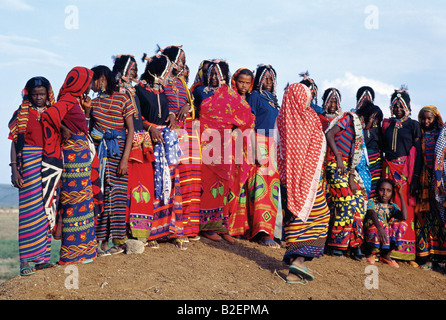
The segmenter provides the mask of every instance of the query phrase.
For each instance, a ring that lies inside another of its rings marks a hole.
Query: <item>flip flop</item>
[[[97,257],[110,256],[111,254],[107,251],[109,250],[105,251],[103,249],[99,248],[98,247],[97,253]]]
[[[280,245],[275,241],[271,239],[267,239],[269,240],[259,241],[258,243],[264,246],[265,246],[272,248],[276,248],[274,249],[280,248]]]
[[[37,265],[35,266],[35,270],[37,271],[45,269],[54,268],[60,267],[61,266],[57,264],[45,263],[41,266]]]
[[[83,264],[87,264],[93,262],[93,259],[87,259],[81,262]]]
[[[428,271],[432,270],[432,265],[428,264],[422,264],[424,265],[420,265],[419,267],[421,270]]]
[[[386,263],[387,264],[395,268],[399,268],[399,267],[398,263],[394,260],[388,260],[382,257],[380,257],[380,262]]]
[[[23,276],[28,276],[33,274],[37,272],[36,271],[34,267],[29,266],[27,267],[21,268],[20,271],[20,275]],[[31,270],[31,272],[26,272],[24,271],[28,271]]]
[[[314,276],[313,276],[308,268],[305,268],[299,267],[293,264],[291,264],[289,268],[289,271],[295,275],[303,277],[303,279],[310,281],[314,280]]]

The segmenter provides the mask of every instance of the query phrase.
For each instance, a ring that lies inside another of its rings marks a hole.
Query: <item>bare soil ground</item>
[[[275,249],[244,240],[239,240],[232,245],[224,241],[218,243],[202,237],[200,241],[188,243],[188,250],[181,251],[170,243],[161,243],[159,249],[146,248],[142,254],[123,254],[101,257],[92,263],[83,265],[76,265],[78,276],[78,289],[72,287],[77,283],[71,279],[75,276],[72,267],[63,266],[56,268],[43,270],[26,277],[17,276],[0,285],[0,300],[202,300],[340,300],[446,300],[446,277],[442,271],[424,271],[401,261],[399,270],[378,262],[373,270],[368,270],[369,263],[329,256],[325,256],[306,263],[313,272],[316,278],[305,285],[289,285],[284,280],[289,269],[282,261],[285,248]]]

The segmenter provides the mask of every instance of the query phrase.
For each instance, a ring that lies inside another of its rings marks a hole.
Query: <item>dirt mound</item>
[[[226,242],[213,242],[202,237],[200,241],[188,243],[188,250],[181,251],[169,243],[161,243],[159,249],[146,248],[142,254],[121,254],[102,257],[90,264],[61,267],[39,271],[33,275],[25,277],[18,276],[0,285],[0,300],[253,300],[427,300],[444,300],[446,296],[446,277],[441,271],[424,271],[401,261],[400,268],[396,269],[378,262],[371,268],[368,263],[328,256],[324,256],[307,263],[308,267],[314,272],[315,280],[304,285],[289,285],[284,281],[288,268],[282,261],[285,248],[275,249],[266,247],[244,240],[239,240],[233,245]]]

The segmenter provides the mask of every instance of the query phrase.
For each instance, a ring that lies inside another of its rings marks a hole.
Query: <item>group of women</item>
[[[396,90],[391,99],[392,118],[384,120],[382,111],[374,103],[373,88],[363,87],[358,90],[356,108],[345,112],[341,108],[341,94],[335,87],[324,90],[322,107],[317,105],[318,88],[306,72],[300,82],[287,85],[281,105],[277,97],[277,73],[271,65],[259,65],[254,71],[241,67],[231,77],[228,62],[218,59],[202,60],[192,86],[188,87],[189,70],[183,46],[167,46],[150,57],[144,54],[145,69],[138,79],[137,60],[131,55],[116,55],[112,69],[101,64],[92,68],[76,67],[69,72],[55,100],[49,80],[42,77],[30,78],[23,91],[23,101],[10,122],[12,184],[19,189],[19,249],[22,275],[30,275],[40,269],[56,266],[50,263],[51,238],[61,239],[60,264],[89,263],[97,257],[125,252],[127,239],[138,239],[150,248],[157,249],[160,242],[170,242],[181,250],[187,250],[187,242],[199,240],[203,236],[212,240],[234,243],[236,238],[248,239],[272,248],[281,248],[279,239],[286,242],[284,260],[289,266],[288,283],[305,283],[314,277],[304,262],[327,253],[340,257],[350,254],[354,259],[375,263],[376,259],[398,268],[395,259],[421,262],[424,269],[428,269],[445,255],[444,159],[446,132],[440,115],[434,105],[421,109],[418,121],[410,119],[410,98],[406,89]],[[275,236],[277,218],[283,235],[280,239]],[[88,96],[90,89],[98,94],[93,100]]]

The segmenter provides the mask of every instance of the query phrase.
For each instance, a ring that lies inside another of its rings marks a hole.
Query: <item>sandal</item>
[[[36,269],[34,267],[28,266],[26,267],[24,267],[20,269],[20,275],[23,276],[28,276],[33,274],[36,273]]]
[[[398,263],[394,260],[388,260],[382,257],[380,257],[380,262],[386,263],[387,264],[395,268],[399,268],[399,267]]]
[[[106,252],[108,252],[112,255],[123,253],[124,251],[123,247],[119,246],[114,246],[116,247],[113,247],[107,250]]]
[[[180,238],[174,238],[172,242],[175,246],[181,250],[187,250],[186,241],[184,239]]]
[[[105,251],[101,248],[98,248],[97,251],[97,257],[100,257],[112,255],[107,251],[109,250]]]
[[[301,267],[294,264],[291,264],[289,267],[289,272],[299,277],[301,277],[305,280],[311,281],[314,280],[314,276],[313,275],[309,269],[305,267]]]
[[[370,256],[366,258],[366,261],[370,264],[375,264],[376,260],[374,255],[370,255]]]
[[[44,263],[42,264],[38,264],[35,266],[35,270],[37,271],[50,268],[55,268],[60,266],[58,264]]]
[[[258,242],[258,244],[269,247],[274,248],[280,248],[280,245],[275,241],[271,239],[265,239],[267,240],[260,239]]]
[[[152,241],[147,241],[147,245],[146,246],[152,249],[158,249],[159,247],[159,245],[157,241],[155,240],[150,240]]]
[[[207,238],[214,241],[221,241],[222,239],[218,234],[212,231],[204,231],[202,234]]]
[[[289,284],[298,284],[305,285],[309,282],[306,279],[299,275],[295,275],[300,279],[298,280],[289,280],[287,276],[286,283]]]
[[[425,271],[429,271],[432,270],[432,265],[428,263],[426,263],[424,264],[419,266],[420,269]]]

